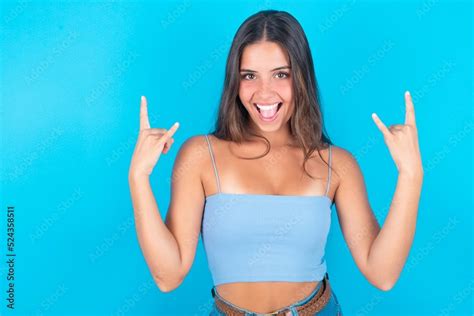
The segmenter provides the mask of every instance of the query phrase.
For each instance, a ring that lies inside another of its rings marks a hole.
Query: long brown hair
[[[290,119],[290,131],[296,142],[304,151],[304,157],[303,168],[308,175],[313,178],[307,171],[305,167],[307,161],[316,149],[323,162],[320,150],[327,144],[333,144],[325,132],[320,106],[320,101],[311,52],[306,36],[299,22],[290,14],[284,11],[268,10],[263,10],[247,18],[238,29],[235,35],[227,58],[224,85],[221,97],[217,121],[215,125],[215,131],[210,134],[220,139],[240,143],[250,140],[250,136],[262,137],[267,144],[267,149],[265,153],[257,157],[242,159],[257,159],[266,155],[270,150],[271,145],[266,137],[252,133],[249,128],[250,116],[239,98],[240,70],[240,64],[242,53],[246,45],[261,41],[275,42],[287,51],[290,60],[291,74],[293,78],[293,98],[295,103],[294,112]]]

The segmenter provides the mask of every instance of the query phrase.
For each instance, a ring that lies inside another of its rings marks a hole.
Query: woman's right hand
[[[174,141],[172,137],[178,128],[180,123],[177,122],[168,130],[161,128],[150,128],[150,123],[149,123],[146,98],[142,95],[141,99],[140,114],[140,128],[137,143],[136,143],[129,170],[129,176],[150,176],[162,152],[166,154],[170,149]]]

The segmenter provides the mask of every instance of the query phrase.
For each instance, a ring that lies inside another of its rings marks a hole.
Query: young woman
[[[423,175],[413,104],[409,93],[405,93],[406,113],[405,123],[388,127],[373,113],[372,118],[382,134],[399,172],[398,181],[388,215],[381,229],[369,205],[363,176],[357,162],[350,152],[333,144],[325,134],[311,52],[304,31],[296,19],[287,12],[268,10],[251,15],[238,29],[228,55],[225,79],[215,131],[207,135],[194,136],[185,141],[178,153],[173,170],[171,203],[164,223],[149,184],[149,177],[161,154],[170,151],[178,122],[169,129],[149,128],[146,99],[142,97],[140,115],[140,132],[129,170],[129,180],[140,246],[158,287],[167,293],[179,286],[191,268],[198,240],[201,233],[214,283],[211,292],[214,299],[212,315],[250,315],[270,313],[274,315],[342,315],[342,309],[330,283],[324,256],[326,240],[330,225],[331,205],[335,204],[341,229],[357,266],[370,283],[385,292],[394,286],[406,261],[413,239]]]

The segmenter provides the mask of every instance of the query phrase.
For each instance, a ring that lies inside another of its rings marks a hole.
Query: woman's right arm
[[[204,203],[204,192],[203,192],[200,172],[204,158],[200,149],[204,143],[203,136],[190,137],[179,150],[174,166],[171,181],[162,181],[164,185],[171,182],[171,200],[167,215],[166,222],[163,221],[149,181],[150,174],[161,153],[166,153],[170,148],[173,141],[171,137],[177,128],[172,127],[169,131],[161,129],[150,129],[146,112],[146,101],[142,100],[140,126],[140,134],[152,133],[143,131],[148,129],[156,131],[155,136],[148,136],[149,142],[145,142],[145,135],[137,143],[129,172],[129,182],[138,239],[144,257],[157,286],[164,292],[168,292],[178,287],[192,266],[199,237]]]

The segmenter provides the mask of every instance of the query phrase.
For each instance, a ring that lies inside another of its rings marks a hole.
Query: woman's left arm
[[[380,228],[370,208],[368,201],[362,174],[356,161],[351,156],[341,164],[348,168],[342,172],[341,182],[336,192],[336,203],[343,233],[358,266],[370,282],[385,291],[390,290],[396,282],[406,261],[414,238],[419,201],[423,179],[423,171],[418,141],[418,135],[415,120],[414,108],[410,94],[406,91],[405,96],[406,109],[405,124],[399,125],[391,125],[388,129],[374,112],[372,118],[383,135],[385,142],[396,165],[399,173],[395,192],[386,218],[382,228]]]

